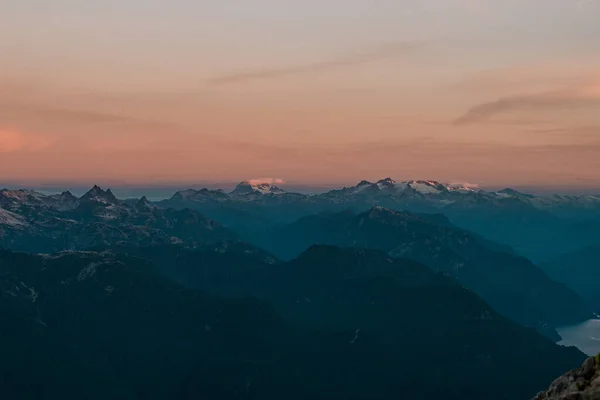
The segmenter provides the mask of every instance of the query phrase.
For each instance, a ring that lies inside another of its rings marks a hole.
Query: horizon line
[[[249,180],[220,180],[210,181],[206,180],[194,181],[137,182],[128,182],[98,179],[100,180],[80,181],[50,182],[16,181],[6,180],[0,181],[0,189],[27,189],[37,191],[59,192],[66,191],[86,191],[96,185],[106,190],[110,189],[121,192],[132,191],[137,192],[145,190],[167,191],[171,190],[175,192],[188,189],[197,190],[205,188],[212,190],[227,190],[235,188],[235,186]],[[600,195],[600,185],[589,185],[558,183],[560,184],[537,184],[533,183],[511,184],[484,184],[461,182],[447,182],[443,180],[409,179],[407,180],[394,180],[398,182],[421,181],[435,181],[445,185],[458,186],[463,185],[486,191],[496,191],[509,188],[532,193],[594,195]],[[365,179],[351,181],[331,183],[316,182],[318,183],[285,181],[274,185],[291,190],[313,192],[326,191],[355,186]],[[372,183],[389,178],[381,178],[376,180],[365,180]]]

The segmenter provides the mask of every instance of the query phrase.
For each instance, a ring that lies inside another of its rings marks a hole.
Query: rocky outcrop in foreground
[[[548,390],[537,395],[534,400],[600,400],[600,354],[594,357],[588,358],[581,367],[575,370],[571,371],[554,381]]]

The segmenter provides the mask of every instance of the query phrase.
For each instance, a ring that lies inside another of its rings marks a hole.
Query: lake
[[[557,328],[557,330],[563,339],[558,344],[568,346],[574,346],[578,348],[583,352],[591,356],[600,353],[600,319],[593,319],[580,324],[566,327]]]

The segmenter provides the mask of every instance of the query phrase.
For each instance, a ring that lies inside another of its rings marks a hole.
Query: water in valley
[[[592,319],[580,324],[571,326],[563,327],[557,329],[563,340],[558,343],[567,346],[574,346],[578,348],[583,352],[591,356],[600,353],[600,319]]]

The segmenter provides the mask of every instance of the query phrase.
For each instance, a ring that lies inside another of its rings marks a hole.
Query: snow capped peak
[[[442,188],[446,186],[437,181],[427,180],[418,180],[416,181],[411,181],[411,183],[421,184],[429,186],[438,188]]]
[[[285,192],[278,187],[271,183],[267,182],[258,182],[258,180],[249,180],[239,183],[237,186],[231,193],[233,195],[260,194],[280,194]]]
[[[357,194],[362,192],[364,191],[368,191],[372,190],[375,186],[375,184],[371,182],[364,180],[362,180],[358,185],[348,188],[353,194]]]
[[[385,178],[377,182],[377,184],[378,188],[382,189],[387,188],[391,188],[395,187],[396,183],[393,179],[389,178]]]
[[[362,193],[371,193],[375,194],[380,193],[387,195],[402,195],[408,189],[408,193],[414,192],[426,195],[436,195],[451,192],[456,192],[465,194],[479,191],[479,185],[468,183],[456,183],[448,184],[433,180],[420,180],[396,181],[389,177],[381,180],[374,183],[364,180],[360,182],[357,186],[352,187],[353,194]]]
[[[386,184],[390,184],[392,185],[396,183],[396,181],[391,178],[387,177],[389,178],[382,179],[377,182],[378,183]]]
[[[479,184],[475,184],[466,182],[455,182],[447,185],[446,186],[449,191],[470,192],[476,192],[480,190]]]
[[[454,185],[450,184],[452,185],[447,185],[446,189],[449,191],[460,192],[464,193],[473,192],[477,192],[477,188],[473,186],[459,185]]]
[[[437,194],[448,191],[455,190],[449,185],[445,185],[437,181],[426,180],[415,180],[398,182],[388,177],[389,178],[382,179],[373,184],[365,180],[361,181],[357,186],[353,187],[353,193],[355,194],[364,192],[377,194],[376,193],[381,192],[385,194],[399,195],[408,189],[412,189],[417,192],[423,194]]]
[[[446,186],[436,181],[422,181],[424,180],[414,181],[414,180],[407,183],[409,187],[422,194],[438,194],[447,190]]]

